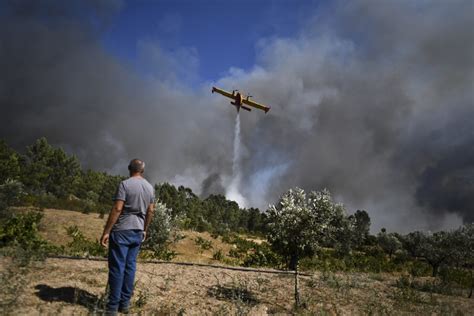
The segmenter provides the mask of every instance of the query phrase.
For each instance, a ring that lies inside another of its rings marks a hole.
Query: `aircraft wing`
[[[225,96],[234,100],[236,99],[236,96],[231,93],[228,92],[224,90],[214,87],[212,89],[212,93],[216,92],[220,94]]]
[[[243,99],[242,102],[243,103],[258,109],[265,111],[266,114],[270,109],[270,107],[264,105],[247,99]]]

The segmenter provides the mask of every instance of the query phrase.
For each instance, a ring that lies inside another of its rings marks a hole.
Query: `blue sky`
[[[271,37],[295,37],[309,17],[315,13],[321,1],[301,0],[279,0],[275,1],[265,0],[227,0],[174,0],[152,1],[140,0],[138,1],[126,1],[119,13],[112,21],[103,37],[105,47],[115,55],[135,65],[139,56],[137,45],[138,41],[146,41],[156,43],[164,50],[171,53],[178,49],[189,49],[195,51],[199,60],[198,75],[199,80],[215,80],[223,76],[230,67],[248,69],[254,65],[256,54],[255,46],[259,39]]]

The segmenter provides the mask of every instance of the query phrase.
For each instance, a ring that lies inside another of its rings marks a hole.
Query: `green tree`
[[[349,220],[353,223],[353,242],[356,247],[360,247],[365,244],[367,240],[369,235],[371,222],[370,218],[368,214],[365,210],[357,210],[354,214],[349,216]]]
[[[440,231],[433,233],[427,233],[416,231],[409,234],[403,237],[403,243],[408,252],[415,257],[424,259],[432,268],[432,276],[435,277],[438,275],[439,267],[444,264],[447,264],[455,255],[457,250],[456,243],[456,235],[451,232]]]
[[[450,264],[460,267],[469,271],[470,272],[471,282],[470,291],[467,297],[471,298],[473,294],[474,284],[474,275],[473,271],[474,267],[474,223],[470,223],[462,226],[456,230],[452,234],[452,246],[454,249],[452,256],[450,260]]]
[[[277,205],[271,205],[267,212],[268,220],[268,229],[267,238],[276,253],[287,259],[288,267],[295,271],[295,304],[299,306],[298,279],[297,273],[299,260],[304,257],[313,255],[318,248],[334,236],[338,228],[333,226],[344,213],[344,209],[342,205],[334,203],[328,190],[313,192],[307,195],[301,188],[295,188],[288,191],[281,197]]]
[[[328,241],[327,245],[334,248],[336,250],[336,254],[342,257],[346,256],[351,254],[352,250],[357,244],[355,225],[355,221],[354,217],[346,217],[341,214],[339,216],[335,216],[331,225],[335,228],[334,230],[333,237]]]
[[[72,185],[81,172],[80,164],[77,157],[67,155],[62,148],[55,148],[50,145],[45,138],[40,138],[32,145],[27,147],[25,166],[25,170],[22,174],[22,181],[32,192],[37,194],[50,193],[57,197],[66,197],[73,192],[74,186]]]
[[[76,182],[74,184],[75,188],[74,193],[77,197],[82,199],[86,199],[90,196],[91,192],[95,193],[99,197],[102,192],[102,190],[107,179],[110,176],[105,173],[101,172],[94,171],[90,169],[84,172],[81,172],[81,176],[77,178]],[[110,202],[110,200],[107,201]]]
[[[388,253],[390,260],[396,251],[402,248],[402,244],[399,239],[398,239],[396,234],[392,233],[387,233],[385,228],[382,228],[377,237],[378,244],[387,255]]]
[[[23,185],[20,181],[16,180],[8,179],[4,183],[0,184],[0,218],[9,218],[11,214],[8,210],[9,207],[14,205],[19,202],[21,198],[24,194],[24,190]]]
[[[5,182],[8,179],[18,179],[20,175],[21,168],[21,158],[16,152],[16,151],[9,147],[4,140],[0,140],[0,184]]]
[[[172,240],[172,236],[175,231],[176,227],[175,222],[172,218],[170,209],[168,209],[164,203],[156,202],[155,205],[155,211],[154,215],[147,232],[147,239],[143,245],[143,249],[152,251],[155,257],[166,259],[169,253],[168,248]]]
[[[99,195],[98,199],[99,203],[104,204],[110,204],[114,197],[116,193],[118,186],[126,177],[121,176],[117,176],[107,175],[104,181],[101,189]]]

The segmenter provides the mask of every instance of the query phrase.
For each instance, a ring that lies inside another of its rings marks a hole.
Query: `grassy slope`
[[[107,218],[100,219],[98,214],[84,214],[79,212],[49,209],[45,209],[43,218],[40,227],[40,234],[47,240],[59,245],[65,245],[72,240],[66,233],[66,227],[76,225],[83,232],[86,237],[92,240],[99,240]],[[184,238],[173,244],[170,248],[178,254],[172,261],[198,262],[203,263],[218,262],[212,259],[212,255],[214,251],[221,250],[224,255],[228,253],[232,246],[217,239],[212,238],[209,233],[205,232],[201,233],[192,231],[184,231],[180,233]],[[213,248],[206,250],[202,250],[194,241],[199,237],[212,241]]]

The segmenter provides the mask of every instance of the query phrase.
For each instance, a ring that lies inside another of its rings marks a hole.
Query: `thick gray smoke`
[[[266,115],[254,112],[241,114],[241,192],[250,205],[264,208],[289,187],[297,185],[307,189],[327,188],[350,210],[365,209],[371,214],[374,230],[384,226],[390,230],[437,229],[455,226],[463,221],[472,221],[474,209],[474,95],[474,3],[470,1],[339,1],[331,7],[317,11],[295,38],[263,38],[256,45],[257,63],[249,72],[234,67],[214,84],[228,89],[236,87],[255,95],[257,100],[272,105],[272,110]],[[137,44],[142,68],[147,70],[147,77],[103,49],[98,36],[120,7],[120,3],[105,1],[80,2],[71,9],[70,2],[45,1],[40,8],[35,1],[15,1],[8,5],[0,20],[0,103],[3,119],[0,128],[0,137],[19,148],[42,136],[76,154],[89,167],[121,172],[130,158],[139,157],[147,161],[149,176],[155,182],[168,181],[188,186],[198,193],[223,193],[232,181],[233,135],[235,112],[221,97],[210,94],[211,83],[192,89],[187,82],[195,80],[199,66],[199,53],[192,49],[181,48],[175,52],[166,52],[156,43],[139,39]]]

